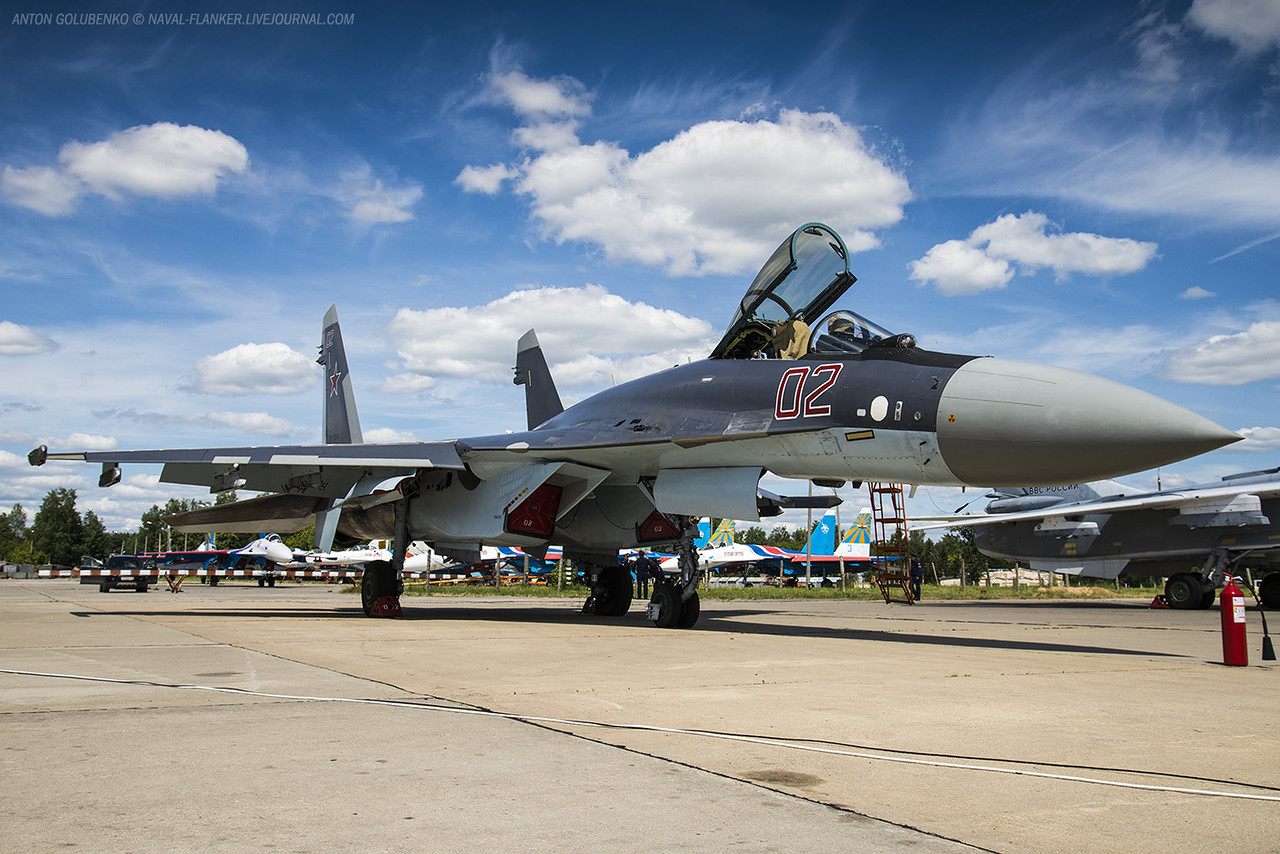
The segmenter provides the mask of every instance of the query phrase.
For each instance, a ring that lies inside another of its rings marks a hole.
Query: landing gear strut
[[[664,578],[656,583],[646,614],[656,626],[664,628],[690,628],[695,625],[700,615],[700,605],[697,588],[701,573],[698,567],[698,556],[694,541],[696,526],[690,521],[685,527],[679,548],[680,578],[676,580]]]

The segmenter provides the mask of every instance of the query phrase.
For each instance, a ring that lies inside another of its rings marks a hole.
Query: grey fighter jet
[[[470,562],[484,545],[517,545],[533,551],[560,543],[566,557],[587,563],[594,591],[589,604],[596,614],[620,616],[631,606],[631,577],[618,563],[618,550],[646,546],[678,549],[682,557],[680,578],[657,584],[647,614],[660,627],[690,627],[698,620],[696,521],[705,516],[754,521],[806,502],[760,489],[763,472],[829,485],[866,480],[948,485],[1006,483],[1060,484],[1142,470],[1220,447],[1241,437],[1168,401],[1114,382],[1064,369],[1002,359],[946,354],[920,349],[911,335],[890,333],[851,311],[828,311],[854,282],[845,245],[832,229],[817,223],[802,226],[778,247],[749,287],[729,328],[709,357],[605,390],[565,410],[533,330],[519,339],[514,382],[525,386],[528,422],[526,431],[437,442],[362,444],[335,310],[325,316],[320,361],[326,369],[324,445],[123,451],[31,452],[32,465],[55,459],[102,463],[102,485],[118,481],[123,463],[163,463],[162,481],[273,493],[174,521],[181,527],[248,531],[301,529],[314,520],[321,548],[341,538],[394,538],[393,562],[367,567],[361,589],[366,612],[399,589],[398,567],[409,540],[425,540],[439,552]]]
[[[1228,475],[1218,482],[1147,493],[1113,482],[1089,483],[1060,488],[1019,488],[992,491],[985,514],[952,518],[945,527],[975,526],[975,546],[987,556],[1029,563],[1033,569],[1111,579],[1124,575],[1166,577],[1166,601],[1172,608],[1209,608],[1226,576],[1253,571],[1259,597],[1266,608],[1280,608],[1280,530],[1274,520],[1280,519],[1280,467],[1267,470]]]

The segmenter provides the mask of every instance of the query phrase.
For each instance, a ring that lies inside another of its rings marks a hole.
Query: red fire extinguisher
[[[1220,596],[1220,612],[1222,627],[1223,664],[1233,666],[1244,666],[1248,664],[1245,604],[1243,594],[1229,576]]]

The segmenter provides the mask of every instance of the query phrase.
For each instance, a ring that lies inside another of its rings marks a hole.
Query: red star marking
[[[339,389],[339,382],[342,372],[336,371],[330,378],[331,384],[331,396],[337,396]]]

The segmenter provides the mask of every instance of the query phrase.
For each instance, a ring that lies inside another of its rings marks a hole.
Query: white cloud
[[[503,182],[519,175],[517,171],[503,164],[497,164],[487,167],[466,166],[454,181],[461,187],[467,192],[478,192],[490,195],[496,194],[501,188]]]
[[[53,440],[67,447],[71,447],[81,450],[111,450],[118,447],[118,441],[114,437],[82,433],[72,433],[64,440]]]
[[[212,422],[225,425],[244,432],[262,435],[283,437],[292,434],[292,424],[286,419],[274,416],[264,412],[255,412],[243,413],[223,411],[215,411],[207,413],[207,418]]]
[[[177,414],[131,409],[104,409],[93,411],[93,416],[98,419],[117,418],[140,424],[152,425],[168,429],[179,427],[206,427],[212,424],[221,425],[238,431],[273,436],[285,436],[294,433],[292,424],[286,419],[263,412],[241,413],[225,411],[208,412],[202,415],[183,413]]]
[[[1216,292],[1208,290],[1198,286],[1193,286],[1188,288],[1179,294],[1179,299],[1188,300],[1199,300],[1216,296]]]
[[[25,326],[8,321],[0,321],[0,355],[11,356],[32,355],[53,352],[60,347],[54,340]]]
[[[408,373],[388,381],[406,389],[413,388],[412,377],[454,377],[509,384],[517,339],[529,328],[534,328],[561,389],[584,385],[601,386],[612,379],[621,382],[691,358],[702,358],[710,348],[711,328],[704,321],[637,302],[631,302],[594,284],[579,288],[541,288],[516,291],[482,306],[465,308],[401,309],[388,326],[388,336]]]
[[[514,138],[530,155],[515,164],[465,168],[455,182],[471,191],[496,192],[503,180],[513,180],[515,191],[530,198],[533,217],[541,224],[544,236],[557,242],[574,241],[599,246],[609,259],[661,267],[674,276],[751,271],[793,228],[812,219],[827,222],[843,235],[853,252],[878,246],[876,231],[899,222],[912,195],[906,179],[863,139],[860,131],[833,114],[783,110],[775,120],[709,121],[694,126],[636,156],[612,142],[582,143],[577,136],[580,120],[590,112],[581,84],[573,80],[533,81],[518,72],[493,77],[493,85],[528,123],[516,130]]]
[[[1258,321],[1242,332],[1213,336],[1189,349],[1173,353],[1157,373],[1161,376],[1179,382],[1231,386],[1280,377],[1280,321]]]
[[[355,222],[364,226],[405,222],[416,219],[411,209],[422,198],[423,190],[421,186],[411,182],[399,187],[386,186],[381,179],[373,179],[370,168],[366,165],[344,175],[341,189],[337,193],[338,201],[348,207],[348,217]]]
[[[1245,53],[1258,53],[1273,47],[1280,46],[1280,5],[1272,0],[1195,0],[1187,13],[1186,20],[1207,33],[1227,39]]]
[[[219,131],[164,122],[125,129],[97,143],[68,142],[60,149],[57,167],[37,166],[21,169],[7,166],[0,178],[0,191],[10,202],[53,217],[73,212],[81,195],[91,192],[116,200],[125,194],[161,198],[215,194],[218,183],[231,173],[244,174],[250,165],[247,151],[239,141]]]
[[[390,394],[414,394],[430,388],[436,384],[436,380],[432,377],[409,373],[401,373],[387,379],[376,387],[377,391]]]
[[[115,437],[77,432],[73,432],[65,437],[54,437],[42,436],[38,442],[55,451],[85,451],[112,450],[118,448],[118,441]]]
[[[586,115],[590,112],[589,99],[581,82],[569,77],[560,77],[543,81],[533,80],[517,70],[508,73],[492,75],[490,82],[500,99],[509,104],[522,116],[533,118],[554,119]]]
[[[910,264],[912,278],[922,282],[934,281],[939,292],[947,295],[966,294],[1006,286],[1015,271],[1008,265],[1015,264],[1017,274],[1030,275],[1042,268],[1050,268],[1059,281],[1074,273],[1098,276],[1127,274],[1141,269],[1156,255],[1157,245],[1125,238],[1111,238],[1089,233],[1050,233],[1052,224],[1043,213],[1030,211],[1022,215],[1007,214],[977,228],[963,241],[952,240],[935,246],[922,258]]]
[[[248,154],[242,143],[219,131],[163,122],[135,127],[113,134],[104,141],[90,144],[71,142],[63,146],[58,159],[67,174],[77,177],[95,192],[114,198],[122,191],[142,196],[173,197],[198,194],[213,195],[219,181],[228,172],[243,174],[249,166]]]
[[[1005,260],[994,258],[976,246],[966,241],[950,240],[930,248],[924,257],[910,263],[911,278],[922,282],[935,281],[940,292],[951,295],[975,293],[985,290],[1003,288],[1013,277],[1014,271]]]
[[[1238,429],[1237,432],[1245,437],[1244,441],[1230,447],[1232,451],[1257,452],[1273,453],[1280,449],[1280,428],[1272,427],[1251,427]]]
[[[285,344],[279,342],[264,344],[242,344],[217,354],[203,358],[196,365],[197,380],[194,389],[202,393],[221,395],[271,394],[281,395],[297,393],[314,388],[318,371],[312,360],[298,353]]]
[[[62,216],[72,213],[75,209],[83,188],[78,180],[51,167],[35,166],[23,169],[6,166],[0,178],[0,193],[13,204],[30,209],[47,216]]]
[[[390,443],[413,442],[418,441],[417,437],[411,432],[396,430],[392,428],[374,428],[363,433],[364,442],[375,443]]]

